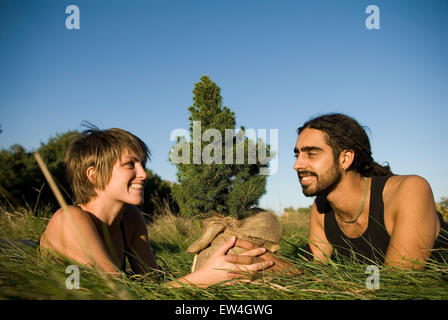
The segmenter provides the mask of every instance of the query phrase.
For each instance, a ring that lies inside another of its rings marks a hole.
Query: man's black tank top
[[[384,221],[384,205],[382,195],[385,183],[390,176],[372,176],[368,226],[366,230],[359,238],[350,238],[345,235],[339,227],[336,220],[334,211],[326,200],[321,198],[316,200],[318,211],[325,214],[324,223],[324,229],[327,239],[335,250],[334,254],[336,258],[370,264],[383,264],[389,243],[390,237],[386,229]],[[448,248],[448,225],[443,219],[441,215],[437,212],[439,219],[441,228],[438,236],[434,244],[434,250],[431,257],[436,259],[440,258],[440,253],[444,254],[448,251],[438,249]]]

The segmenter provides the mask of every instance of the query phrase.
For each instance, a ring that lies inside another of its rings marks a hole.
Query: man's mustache
[[[316,176],[317,178],[317,174],[313,172],[309,171],[297,171],[297,172],[299,176],[302,175],[307,175]]]

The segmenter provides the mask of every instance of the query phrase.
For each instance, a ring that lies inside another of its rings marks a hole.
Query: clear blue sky
[[[369,127],[374,158],[379,162],[388,161],[396,174],[420,174],[431,183],[436,200],[448,195],[448,121],[448,1],[364,1],[360,0],[326,1],[201,0],[187,1],[123,1],[115,0],[73,1],[57,0],[9,1],[1,0],[0,5],[0,110],[0,149],[18,143],[31,150],[55,134],[75,129],[81,130],[81,121],[87,120],[102,128],[119,127],[130,131],[143,139],[151,148],[153,157],[149,167],[164,179],[175,181],[176,168],[168,162],[170,132],[178,127],[188,129],[188,108],[192,103],[194,85],[204,73],[220,86],[224,104],[235,111],[238,124],[255,129],[279,129],[279,170],[268,178],[267,194],[261,200],[261,206],[277,210],[290,206],[298,207],[310,205],[313,199],[303,196],[293,166],[293,148],[297,137],[296,129],[310,117],[329,112],[343,112],[356,118],[361,124]],[[380,8],[380,30],[369,30],[365,27],[366,7],[373,4]],[[67,5],[76,4],[80,10],[80,30],[68,30],[65,25]]]

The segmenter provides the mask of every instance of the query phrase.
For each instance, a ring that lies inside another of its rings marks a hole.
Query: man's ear
[[[86,173],[89,180],[93,185],[96,185],[96,171],[95,167],[91,166],[87,169]]]
[[[342,151],[339,158],[341,168],[345,171],[350,167],[354,160],[355,154],[353,150],[349,149]]]

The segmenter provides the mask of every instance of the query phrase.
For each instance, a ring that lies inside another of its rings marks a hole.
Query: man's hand
[[[225,261],[235,264],[240,265],[252,265],[256,263],[264,263],[270,261],[275,264],[271,267],[266,269],[266,271],[276,273],[283,273],[287,275],[294,275],[301,274],[300,270],[292,264],[282,259],[279,254],[273,254],[266,250],[264,254],[259,256],[247,255],[243,253],[239,255],[225,255]],[[260,248],[252,242],[240,239],[237,239],[235,246],[248,250],[248,252],[253,252],[251,251]]]

